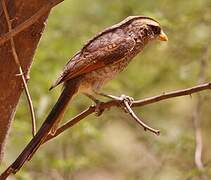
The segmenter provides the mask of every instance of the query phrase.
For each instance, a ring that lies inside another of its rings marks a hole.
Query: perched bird
[[[51,89],[62,83],[64,84],[64,88],[57,102],[51,111],[36,135],[26,147],[22,153],[22,159],[18,159],[14,162],[12,168],[19,169],[23,164],[39,147],[49,133],[54,133],[59,123],[72,96],[78,93],[83,93],[92,99],[97,102],[96,94],[100,94],[99,91],[102,86],[107,82],[112,79],[123,70],[134,57],[151,41],[156,40],[167,41],[167,37],[160,26],[159,22],[149,17],[139,16],[130,16],[121,22],[102,31],[85,44],[82,49],[71,58],[64,68],[62,73],[50,89]]]

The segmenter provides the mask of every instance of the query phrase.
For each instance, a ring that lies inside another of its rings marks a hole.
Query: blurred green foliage
[[[156,42],[147,47],[142,53],[135,58],[124,72],[106,86],[103,91],[112,94],[119,95],[123,93],[138,98],[159,94],[165,91],[179,89],[195,85],[199,79],[200,61],[206,47],[211,47],[208,43],[211,37],[211,0],[195,0],[189,1],[179,0],[175,1],[165,0],[132,0],[128,1],[118,0],[67,0],[54,8],[49,18],[48,23],[36,53],[31,72],[31,78],[29,84],[36,111],[36,115],[40,125],[55,102],[61,90],[58,88],[51,92],[47,91],[51,84],[56,78],[69,58],[75,54],[89,38],[106,27],[110,26],[130,15],[141,15],[150,16],[158,20],[162,25],[169,38],[169,43]],[[200,175],[194,163],[195,137],[192,117],[196,105],[197,95],[193,95],[192,98],[188,97],[177,98],[135,109],[137,113],[142,115],[146,119],[147,123],[162,130],[159,138],[142,130],[129,116],[118,109],[112,109],[100,117],[90,116],[57,138],[41,148],[34,158],[13,178],[19,180],[54,179],[95,180],[163,180],[200,179]],[[3,169],[13,161],[31,137],[30,115],[25,97],[21,97],[19,106],[8,141]],[[211,92],[207,91],[200,94],[204,97],[200,118],[204,145],[203,154],[203,160],[205,164],[205,173],[211,179],[211,149],[210,138],[211,119],[210,115],[211,99]],[[79,95],[72,102],[66,115],[66,120],[84,109],[92,103],[84,95]],[[207,80],[211,80],[211,64],[209,59],[205,70]],[[207,57],[211,57],[210,49]]]

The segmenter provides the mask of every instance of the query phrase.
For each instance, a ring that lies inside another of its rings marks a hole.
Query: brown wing
[[[135,42],[132,38],[118,35],[117,33],[111,33],[111,32],[101,36],[94,40],[94,41],[84,48],[71,59],[66,65],[61,75],[50,89],[51,89],[59,84],[68,80],[79,76],[86,73],[102,68],[107,65],[115,62],[125,57],[127,53],[131,51],[134,47],[135,46]]]

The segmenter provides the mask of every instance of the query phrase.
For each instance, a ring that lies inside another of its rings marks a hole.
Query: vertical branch
[[[34,136],[36,133],[36,123],[34,110],[32,100],[29,91],[26,81],[25,77],[24,76],[22,68],[17,54],[13,37],[11,35],[10,42],[12,51],[14,59],[15,62],[19,69],[19,74],[17,75],[20,75],[24,86],[24,88],[26,95],[29,106],[30,111],[31,115],[32,123],[32,135]],[[9,32],[13,31],[12,30],[12,28],[9,16],[5,2],[5,0],[1,0],[2,6],[5,16],[8,26]]]
[[[204,171],[204,165],[202,159],[203,143],[201,130],[200,123],[200,115],[201,109],[203,102],[203,97],[202,97],[199,95],[198,95],[196,104],[195,109],[193,115],[193,121],[195,133],[195,164],[197,168],[200,172],[202,172],[201,178],[206,180],[207,178],[207,176],[203,173]],[[207,63],[208,57],[208,47],[209,43],[208,43],[205,48],[199,63],[200,63],[200,67],[199,78],[198,82],[201,83],[205,81],[205,75]]]
[[[194,112],[193,113],[193,118],[192,116],[193,120],[195,133],[195,164],[197,168],[199,171],[203,171],[204,170],[204,166],[202,160],[202,151],[203,147],[202,140],[202,136],[200,124],[200,115],[202,102],[202,98],[199,94],[197,100],[197,101]]]

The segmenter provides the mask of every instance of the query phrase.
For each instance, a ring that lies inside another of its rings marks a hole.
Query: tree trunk
[[[15,63],[11,49],[10,40],[0,45],[0,163],[2,159],[4,151],[5,144],[5,140],[8,134],[9,129],[16,110],[17,105],[21,94],[23,90],[23,84],[20,76],[17,76],[19,69]],[[45,11],[47,12],[38,20],[33,24],[16,35],[14,36],[15,46],[25,77],[28,77],[34,54],[42,32],[45,26],[44,22],[45,22],[48,16],[49,11]],[[19,25],[25,21],[38,11],[47,1],[41,0],[5,0],[6,6],[11,20],[12,28],[14,28]],[[8,33],[8,27],[3,9],[0,2],[0,39],[3,34]]]

